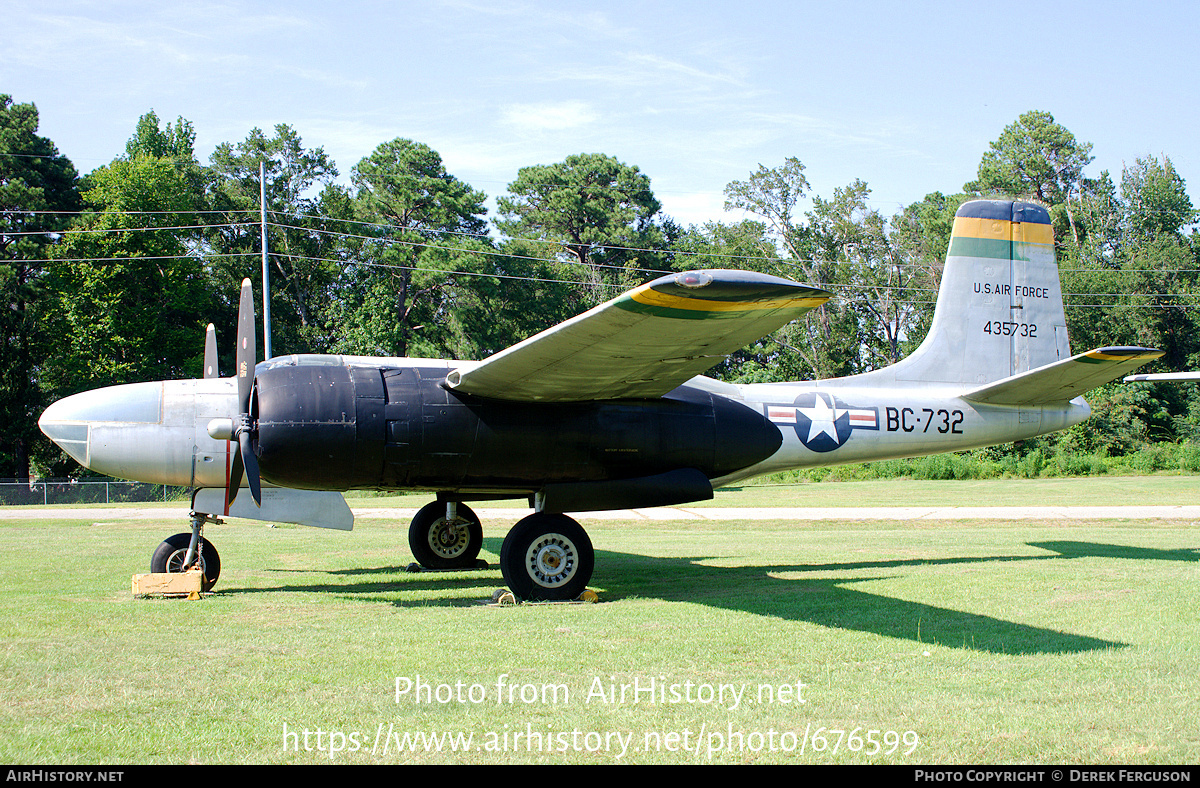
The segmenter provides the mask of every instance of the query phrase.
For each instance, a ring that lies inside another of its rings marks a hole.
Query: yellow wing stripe
[[[647,284],[629,293],[633,300],[648,306],[694,311],[716,312],[757,311],[797,307],[814,308],[828,301],[829,296],[787,296],[751,301],[716,301],[668,294],[655,290]]]
[[[1163,356],[1164,352],[1160,350],[1146,350],[1143,352],[1137,352],[1118,354],[1105,353],[1098,350],[1094,350],[1084,353],[1086,357],[1099,361],[1126,361],[1138,359],[1153,359]]]

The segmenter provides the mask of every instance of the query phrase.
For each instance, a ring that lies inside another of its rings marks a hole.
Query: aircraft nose
[[[38,422],[39,429],[50,439],[84,467],[88,467],[88,424],[72,423],[64,417],[71,410],[66,398],[51,405],[43,413]],[[77,397],[84,395],[73,395]]]
[[[90,467],[90,431],[94,424],[156,423],[161,420],[162,387],[160,383],[140,383],[112,387],[76,394],[57,401],[45,409],[38,421],[39,429],[49,438],[83,466]]]

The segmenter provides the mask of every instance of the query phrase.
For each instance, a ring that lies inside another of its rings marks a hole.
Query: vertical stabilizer
[[[965,203],[957,212],[933,320],[928,336],[916,352],[893,367],[897,381],[917,381],[978,386],[1070,357],[1060,282],[1054,252],[1053,232],[1048,212],[1041,206],[1020,202],[982,200]]]

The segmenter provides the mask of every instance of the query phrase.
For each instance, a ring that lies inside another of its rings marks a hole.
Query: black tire
[[[154,552],[151,561],[151,573],[175,573],[183,571],[183,564],[192,535],[186,532],[174,535],[163,541]],[[210,591],[219,577],[221,567],[219,554],[211,541],[203,538],[200,559],[200,563],[204,577],[202,591]]]
[[[409,532],[409,545],[413,555],[422,566],[429,569],[456,569],[475,568],[477,557],[481,549],[483,537],[480,519],[469,507],[461,503],[457,504],[457,515],[465,521],[447,526],[446,518],[446,504],[442,502],[433,502],[420,509],[411,522]]]
[[[518,599],[529,601],[559,601],[576,599],[586,588],[594,569],[594,551],[588,535],[578,523],[566,515],[558,514],[535,513],[524,518],[514,525],[503,542],[500,557],[502,574],[509,588]]]

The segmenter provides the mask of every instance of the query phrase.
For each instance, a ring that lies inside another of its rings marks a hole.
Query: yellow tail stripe
[[[955,217],[952,235],[956,237],[975,238],[979,239],[1049,244],[1054,242],[1052,225],[1037,223],[1014,223],[1010,221],[986,218],[966,217]]]

